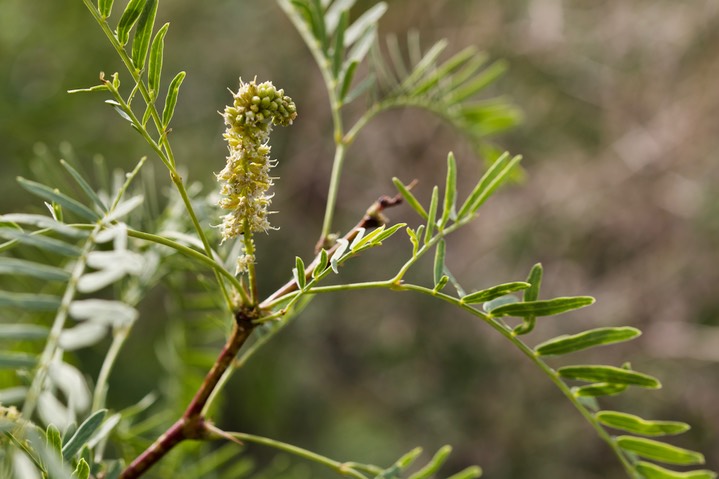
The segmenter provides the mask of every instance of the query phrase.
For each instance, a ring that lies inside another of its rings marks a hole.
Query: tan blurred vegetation
[[[719,2],[508,0],[392,0],[380,30],[399,34],[417,27],[426,45],[447,36],[452,53],[471,43],[510,64],[510,71],[492,90],[510,97],[525,113],[524,125],[493,142],[525,157],[526,182],[505,189],[486,205],[477,223],[449,240],[448,264],[465,285],[477,288],[524,278],[535,261],[545,267],[544,296],[591,294],[599,300],[593,308],[540,323],[530,343],[599,325],[635,325],[646,333],[630,347],[617,347],[585,354],[580,360],[619,364],[628,357],[637,368],[662,378],[661,392],[633,392],[604,404],[649,417],[684,420],[695,427],[679,444],[706,452],[709,468],[719,469],[719,163]],[[239,375],[229,391],[225,411],[235,428],[287,440],[341,459],[390,461],[417,444],[431,450],[446,442],[455,445],[454,464],[479,463],[491,478],[598,478],[622,476],[619,464],[550,383],[482,324],[426,299],[374,291],[319,298]],[[321,79],[303,43],[273,1],[162,2],[158,22],[172,22],[166,45],[165,75],[183,68],[188,72],[173,123],[174,149],[190,180],[212,185],[212,175],[225,162],[220,111],[240,77],[272,80],[296,99],[300,116],[292,130],[277,132],[272,152],[279,160],[274,223],[281,231],[257,239],[263,292],[286,280],[296,254],[308,259],[320,228],[332,156],[331,121]],[[16,174],[32,175],[33,157],[46,149],[56,156],[62,142],[70,142],[83,162],[100,153],[115,165],[127,167],[149,151],[139,137],[103,105],[101,95],[68,96],[65,90],[94,84],[99,71],[113,72],[121,66],[80,2],[34,2],[3,0],[0,4],[0,118],[1,212],[21,209],[30,198],[13,183]],[[391,178],[418,179],[417,195],[427,201],[433,184],[443,182],[446,152],[453,150],[459,159],[461,196],[484,168],[470,144],[445,124],[420,111],[395,111],[383,115],[367,128],[350,151],[340,196],[337,229],[351,227],[379,194],[393,193]],[[113,380],[115,408],[137,400],[156,380],[139,376],[160,368],[134,362],[133,352],[147,350],[142,360],[152,363],[164,318],[145,314]],[[346,268],[346,278],[384,279],[408,252],[406,241],[400,239]],[[390,211],[393,220],[417,223],[408,208]],[[164,175],[158,174],[158,189],[168,187]]]

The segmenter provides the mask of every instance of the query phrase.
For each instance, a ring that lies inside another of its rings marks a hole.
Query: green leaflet
[[[446,461],[452,450],[451,446],[445,445],[438,450],[430,461],[418,471],[407,478],[409,479],[426,479],[434,475]]]
[[[331,61],[332,61],[332,74],[335,79],[339,78],[339,77],[344,60],[344,38],[345,32],[349,24],[349,12],[344,10],[339,18],[339,24],[335,36]]]
[[[598,346],[612,344],[631,340],[641,335],[641,331],[635,328],[629,327],[604,327],[586,331],[573,335],[563,335],[546,341],[535,347],[535,352],[540,355],[544,356],[565,354]]]
[[[509,283],[502,284],[489,288],[472,293],[471,293],[461,298],[464,303],[470,304],[481,303],[495,299],[508,294],[514,292],[529,288],[531,285],[525,282],[511,282]]]
[[[70,278],[70,273],[62,269],[47,265],[30,261],[8,257],[0,257],[0,274],[8,274],[12,275],[36,277],[48,281],[65,281]]]
[[[351,25],[347,29],[344,36],[344,43],[345,47],[349,47],[359,40],[368,29],[375,29],[379,19],[383,16],[387,9],[387,4],[384,2],[380,2],[375,5],[366,11]]]
[[[482,308],[485,312],[490,313],[496,309],[505,305],[514,304],[520,300],[516,296],[509,294],[511,295],[505,295],[483,303]]]
[[[518,124],[521,120],[522,116],[521,111],[509,103],[503,98],[498,98],[490,101],[477,102],[470,104],[464,104],[456,111],[457,117],[457,121],[466,129],[474,132],[479,136],[484,136],[497,133],[508,129]]]
[[[344,70],[342,77],[341,85],[339,93],[339,101],[344,103],[349,90],[353,80],[356,69],[359,64],[359,61],[351,61],[347,67]]]
[[[411,73],[406,77],[402,83],[402,89],[407,90],[428,74],[434,71],[434,67],[437,59],[447,46],[449,44],[444,38],[435,43],[415,65]]]
[[[539,297],[539,292],[541,284],[543,273],[543,269],[541,264],[537,262],[532,268],[527,278],[527,282],[531,284],[531,287],[524,291],[523,301],[536,301]]]
[[[349,246],[348,240],[341,238],[337,240],[338,245],[335,251],[330,259],[330,266],[335,274],[339,274],[338,268],[339,262],[344,254],[347,250]]]
[[[49,424],[46,430],[46,441],[49,448],[53,451],[59,456],[61,455],[62,445],[62,437],[60,432],[54,424]]]
[[[526,282],[530,284],[531,286],[523,292],[523,301],[526,302],[534,301],[538,300],[543,272],[542,265],[538,262],[531,269]],[[531,315],[523,317],[523,323],[514,328],[513,332],[518,335],[527,334],[533,330],[536,322],[536,316]]]
[[[4,238],[10,242],[15,242],[39,248],[40,249],[66,256],[78,256],[81,251],[78,247],[56,239],[50,238],[37,234],[29,234],[17,229],[4,228],[0,228],[0,238]],[[1,252],[4,248],[0,247]]]
[[[131,54],[133,63],[138,70],[142,70],[144,67],[151,38],[158,6],[159,0],[147,0],[138,21],[135,35],[133,41]]]
[[[432,194],[428,216],[426,226],[424,238],[424,244],[428,243],[433,237],[436,223],[436,216],[438,204],[438,187],[434,186]]]
[[[372,237],[372,244],[375,245],[381,244],[381,242],[395,234],[398,230],[405,227],[407,223],[398,223],[390,227],[382,230],[378,233],[376,237]]]
[[[173,79],[169,86],[163,111],[162,120],[163,128],[167,128],[174,114],[174,111],[176,106],[180,87],[187,73],[181,70]]]
[[[520,162],[522,157],[519,155],[510,158],[509,153],[505,151],[492,165],[485,173],[465,201],[457,215],[458,219],[474,214],[479,208],[491,195],[508,177],[513,168]]]
[[[604,382],[613,384],[642,387],[652,389],[657,389],[661,388],[661,383],[654,377],[634,371],[611,366],[597,365],[576,365],[562,367],[557,370],[558,374],[563,378],[581,381],[596,382]]]
[[[444,275],[444,271],[446,248],[446,243],[444,239],[442,239],[437,243],[434,261],[433,274],[434,284],[435,288],[437,287]]]
[[[617,444],[624,450],[638,455],[645,458],[650,459],[669,464],[685,465],[704,464],[704,456],[700,453],[661,442],[655,440],[631,436],[620,436],[616,438]]]
[[[60,298],[55,296],[42,294],[28,293],[20,293],[4,291],[0,291],[0,307],[12,307],[24,310],[33,311],[54,311],[60,306],[61,302]]]
[[[518,317],[533,316],[550,316],[582,308],[590,305],[595,302],[595,298],[584,296],[579,296],[575,297],[561,297],[548,300],[541,300],[526,302],[519,302],[498,307],[492,310],[492,315],[496,317],[503,316],[514,316]]]
[[[129,37],[129,33],[142,12],[146,0],[130,0],[118,23],[117,32],[117,38],[119,42],[123,46],[127,44]]]
[[[48,328],[43,326],[32,324],[0,324],[0,339],[11,340],[33,340],[46,338],[49,332]]]
[[[107,211],[107,207],[94,190],[80,173],[68,163],[61,158],[60,163],[66,169],[88,197],[103,213]]]
[[[399,477],[402,471],[413,464],[422,452],[422,448],[417,447],[400,457],[394,464],[380,472],[374,479],[387,479]]]
[[[428,218],[428,214],[416,198],[411,192],[398,178],[394,177],[392,180],[395,186],[403,198],[407,203],[410,207],[411,206],[426,222]]]
[[[447,171],[444,202],[443,205],[443,210],[439,226],[440,230],[443,229],[450,219],[456,219],[457,180],[457,174],[456,161],[453,153],[449,152],[447,160]]]
[[[150,54],[148,68],[148,85],[150,95],[153,101],[157,98],[161,83],[161,75],[163,63],[164,51],[164,38],[169,28],[170,23],[165,23],[157,32],[152,42],[150,49]],[[148,105],[148,112],[150,109]]]
[[[62,455],[65,460],[71,459],[86,444],[93,434],[100,426],[105,417],[107,410],[103,409],[96,412],[82,423],[74,434],[65,444],[62,449]]]
[[[309,0],[304,8],[308,16],[307,17],[314,33],[315,37],[319,42],[323,52],[326,53],[328,48],[328,35],[325,26],[322,8],[318,1],[319,0]]]
[[[654,464],[642,461],[640,461],[634,465],[636,469],[646,479],[714,479],[717,477],[717,473],[707,470],[701,470],[682,472],[673,471]]]
[[[17,180],[25,190],[46,200],[57,203],[68,210],[76,214],[80,217],[91,222],[97,221],[101,216],[81,203],[61,193],[57,190],[42,184],[19,177]]]
[[[408,93],[413,96],[419,96],[433,88],[455,70],[460,67],[473,57],[480,56],[474,47],[468,47],[453,56],[439,67],[432,70]]]
[[[301,258],[296,256],[296,267],[292,271],[295,280],[300,290],[304,289],[305,285],[306,285],[305,266]]]
[[[341,16],[349,14],[349,9],[353,7],[357,0],[337,0],[331,4],[324,15],[326,28],[327,31],[330,35],[334,33],[336,28],[341,24]]]
[[[450,97],[450,103],[457,104],[465,100],[481,90],[494,81],[506,71],[506,62],[502,61],[496,61],[478,75],[472,80],[464,85],[457,88],[453,91]]]
[[[326,250],[322,249],[320,253],[319,261],[317,265],[314,269],[312,274],[313,278],[317,278],[327,267],[328,263],[328,255]]]
[[[81,458],[78,463],[76,468],[72,475],[73,479],[88,479],[90,474],[90,467],[85,459]]]
[[[572,388],[575,395],[580,398],[585,397],[591,397],[610,396],[619,394],[626,390],[627,385],[623,384],[617,384],[602,382],[584,386]]]
[[[34,367],[38,359],[33,354],[6,352],[0,352],[0,369],[14,369],[23,368],[28,369]]]
[[[595,417],[604,425],[615,429],[619,429],[634,434],[646,436],[655,436],[674,435],[683,433],[689,430],[690,426],[686,423],[675,421],[669,421],[647,420],[634,415],[621,412],[604,410],[596,413]]]
[[[85,230],[79,229],[58,221],[51,217],[43,215],[33,214],[14,213],[10,214],[0,215],[0,222],[7,222],[14,226],[21,225],[28,225],[43,229],[46,229],[70,238],[86,238],[89,233]]]

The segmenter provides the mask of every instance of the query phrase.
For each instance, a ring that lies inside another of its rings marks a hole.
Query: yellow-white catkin
[[[219,206],[228,212],[222,217],[221,232],[223,241],[242,235],[247,231],[252,232],[266,231],[271,228],[267,216],[272,195],[267,192],[273,184],[273,179],[270,175],[270,169],[276,164],[270,158],[269,136],[273,125],[289,126],[297,115],[295,105],[291,98],[285,95],[283,90],[275,88],[271,81],[257,84],[254,80],[246,84],[240,80],[239,91],[233,93],[233,104],[226,107],[222,114],[227,128],[223,135],[228,144],[229,152],[225,168],[216,176],[221,185]],[[238,269],[245,269],[246,261],[238,261]]]

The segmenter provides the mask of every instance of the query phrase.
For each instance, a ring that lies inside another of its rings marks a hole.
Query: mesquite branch
[[[235,312],[235,324],[231,334],[211,369],[182,416],[163,434],[121,473],[120,479],[132,479],[140,477],[150,468],[182,441],[190,439],[195,440],[205,440],[215,436],[210,429],[202,412],[208,400],[225,372],[231,365],[233,360],[252,333],[256,325],[254,321],[262,316],[262,305],[271,303],[272,301],[296,290],[298,285],[293,280],[285,284],[272,294],[258,307],[248,307]],[[386,209],[402,202],[400,195],[394,197],[382,196],[370,206],[359,223],[343,237],[351,242],[362,228],[374,228],[386,224],[387,220],[382,213]],[[308,267],[306,273],[310,277],[319,260],[317,256]],[[335,245],[327,251],[330,258],[336,249]]]

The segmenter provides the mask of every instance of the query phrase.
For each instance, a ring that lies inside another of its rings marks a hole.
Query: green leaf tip
[[[661,388],[661,383],[654,377],[634,371],[612,366],[598,365],[575,365],[571,366],[560,367],[557,371],[562,378],[581,381],[596,382],[604,382],[612,384],[643,387],[650,389],[657,389]]]

